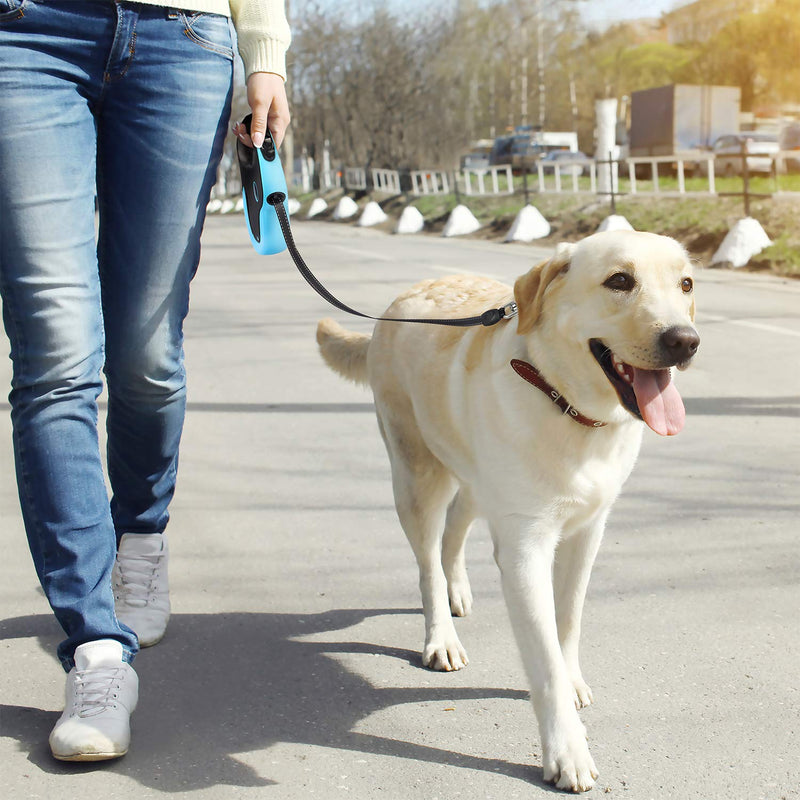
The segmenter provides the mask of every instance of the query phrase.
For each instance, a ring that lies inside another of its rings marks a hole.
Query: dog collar
[[[519,359],[512,359],[510,363],[515,372],[525,380],[539,389],[546,395],[568,416],[575,421],[587,427],[596,428],[605,426],[607,423],[588,418],[579,412],[543,378],[538,370],[531,364]]]

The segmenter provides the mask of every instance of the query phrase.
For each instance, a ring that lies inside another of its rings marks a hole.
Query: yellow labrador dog
[[[509,614],[528,678],[542,742],[544,778],[563,789],[580,792],[593,786],[597,773],[577,710],[593,701],[579,665],[578,650],[582,609],[590,573],[610,509],[636,460],[645,424],[661,436],[679,433],[686,417],[682,401],[672,381],[671,367],[686,368],[697,350],[699,338],[695,329],[692,269],[684,249],[672,239],[648,233],[621,231],[595,234],[574,245],[562,245],[553,257],[518,279],[513,288],[483,277],[466,276],[424,281],[397,299],[385,314],[390,317],[470,316],[515,300],[519,315],[490,328],[457,328],[378,321],[372,336],[348,332],[331,320],[320,321],[316,335],[325,362],[344,377],[372,386],[380,430],[390,458],[397,514],[418,561],[426,631],[422,661],[433,670],[459,670],[468,662],[451,617],[470,613],[472,597],[464,560],[465,535],[476,516],[488,520]]]

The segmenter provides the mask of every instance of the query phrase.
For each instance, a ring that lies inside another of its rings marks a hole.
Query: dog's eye
[[[681,282],[681,288],[684,293],[691,293],[693,289],[693,280],[688,277],[684,277]]]
[[[611,275],[603,284],[605,287],[614,291],[629,292],[635,288],[636,282],[632,275],[623,272],[619,272]]]

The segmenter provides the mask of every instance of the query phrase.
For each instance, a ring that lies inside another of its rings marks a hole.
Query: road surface
[[[173,616],[165,641],[136,659],[142,689],[131,751],[123,760],[99,765],[64,765],[51,760],[45,740],[62,707],[63,676],[53,654],[60,635],[34,577],[16,502],[7,412],[0,419],[0,518],[4,550],[0,571],[2,679],[0,686],[2,793],[6,798],[160,798],[186,792],[193,800],[342,798],[398,800],[545,798],[558,794],[541,782],[541,750],[484,525],[472,532],[467,562],[477,603],[472,616],[456,623],[472,663],[458,674],[433,673],[419,666],[423,631],[414,561],[394,515],[387,462],[366,391],[342,381],[321,364],[314,340],[315,320],[331,314],[355,329],[370,327],[328,307],[303,283],[286,255],[259,258],[249,247],[241,217],[209,218],[186,331],[190,394],[180,476],[170,527]],[[744,273],[701,270],[697,280],[698,324],[703,340],[695,366],[678,377],[689,415],[684,433],[667,441],[647,432],[640,461],[613,513],[593,576],[584,616],[583,669],[597,702],[582,713],[601,777],[591,795],[644,800],[776,800],[800,797],[800,674],[798,476],[800,466],[800,283]],[[343,300],[365,311],[380,312],[399,290],[421,278],[465,270],[512,280],[547,252],[541,248],[424,236],[394,236],[335,223],[297,222],[295,235],[308,262]]]

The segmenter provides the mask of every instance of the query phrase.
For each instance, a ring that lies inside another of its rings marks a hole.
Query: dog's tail
[[[367,385],[367,352],[371,339],[371,335],[352,332],[345,329],[332,319],[326,318],[318,322],[316,337],[322,357],[328,366],[343,377],[356,383]]]

